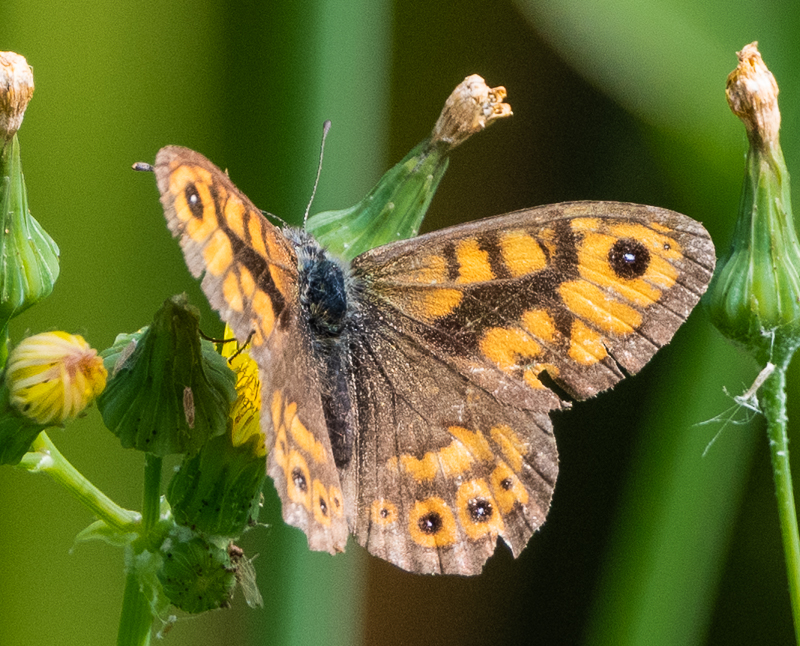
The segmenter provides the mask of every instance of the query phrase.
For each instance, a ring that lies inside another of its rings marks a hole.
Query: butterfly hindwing
[[[258,364],[262,391],[262,422],[268,449],[268,470],[281,497],[284,520],[306,531],[311,549],[335,552],[344,550],[348,534],[338,472],[335,467],[323,414],[316,372],[311,364],[306,341],[307,331],[300,317],[298,297],[298,272],[295,251],[278,229],[268,222],[247,197],[238,190],[224,173],[199,153],[171,145],[158,152],[155,170],[168,225],[173,234],[179,238],[187,263],[194,276],[203,274],[202,287],[211,304],[231,327],[241,343],[249,341],[251,354]]]
[[[392,327],[376,325],[356,334],[351,346],[356,366],[355,381],[360,386],[354,396],[359,428],[352,462],[341,475],[345,489],[355,491],[355,521],[350,523],[358,541],[372,553],[407,570],[426,573],[478,574],[501,536],[517,556],[547,515],[558,469],[557,453],[548,412],[521,409],[503,404],[439,358]],[[367,317],[378,316],[367,309]]]
[[[250,353],[260,366],[268,366],[260,371],[262,382],[262,423],[267,431],[267,470],[280,496],[284,521],[303,530],[307,535],[310,549],[334,553],[344,551],[349,534],[340,477],[334,460],[324,415],[316,366],[311,365],[302,329],[302,322],[298,322],[276,346],[264,351],[254,348]]]

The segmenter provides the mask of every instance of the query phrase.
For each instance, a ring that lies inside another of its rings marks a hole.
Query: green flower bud
[[[49,295],[59,274],[58,247],[29,212],[25,185],[21,167],[20,148],[16,133],[20,126],[27,104],[33,94],[33,79],[31,70],[24,58],[11,52],[0,52],[0,164],[0,216],[2,223],[0,230],[0,367],[6,362],[7,324],[10,319]]]
[[[223,346],[223,356],[229,358],[229,365],[235,371],[237,398],[230,410],[230,432],[210,440],[196,456],[187,457],[170,482],[167,494],[176,522],[205,534],[238,538],[248,526],[257,522],[261,499],[261,490],[266,477],[265,461],[266,447],[259,416],[261,404],[258,368],[246,349],[241,349],[235,344],[228,343]],[[233,338],[232,331],[226,326],[225,338]]]
[[[723,334],[745,347],[762,363],[787,361],[800,343],[800,247],[793,221],[788,173],[779,141],[780,115],[777,104],[778,86],[753,43],[738,53],[740,64],[729,77],[726,92],[731,110],[744,122],[749,140],[745,176],[738,218],[730,250],[725,258],[719,262],[706,299],[712,321]]]
[[[237,580],[227,550],[219,547],[199,536],[194,536],[186,540],[182,539],[183,532],[174,532],[164,542],[161,548],[163,562],[157,576],[165,596],[172,604],[186,612],[194,614],[229,606]]]
[[[448,153],[472,135],[484,129],[494,121],[512,114],[510,106],[503,102],[507,92],[504,87],[489,88],[479,75],[471,75],[459,84],[448,99],[431,135],[417,146],[400,162],[387,172],[363,200],[348,209],[320,213],[309,218],[306,228],[328,249],[346,259],[350,259],[372,248],[397,240],[409,238],[416,235],[432,198],[449,164]]]
[[[210,342],[199,339],[199,313],[181,295],[165,301],[149,327],[133,335],[120,335],[113,346],[101,353],[111,376],[106,389],[98,400],[98,406],[106,426],[119,437],[123,446],[149,452],[159,456],[175,453],[194,454],[212,438],[226,433],[229,427],[228,411],[236,396],[234,374]]]

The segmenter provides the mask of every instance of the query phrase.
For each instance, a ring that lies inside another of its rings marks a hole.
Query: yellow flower
[[[11,403],[29,418],[41,424],[58,424],[75,417],[87,407],[105,388],[107,373],[102,360],[81,336],[67,334],[61,331],[39,334],[26,338],[16,346],[9,356],[5,377]]]
[[[256,435],[260,436],[256,455],[263,458],[266,454],[266,444],[260,425],[261,393],[257,364],[250,355],[247,348],[241,349],[238,343],[227,343],[223,345],[222,355],[229,358],[229,366],[236,374],[236,386],[237,398],[231,408],[230,415],[233,422],[231,434],[232,442],[234,447],[243,445]],[[225,339],[233,338],[233,332],[226,324],[225,333]]]

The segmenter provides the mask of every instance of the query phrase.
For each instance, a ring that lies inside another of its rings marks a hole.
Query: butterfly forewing
[[[364,277],[383,307],[398,313],[390,320],[406,321],[404,332],[439,356],[449,356],[456,367],[486,388],[510,376],[545,401],[548,394],[540,377],[542,372],[572,395],[583,399],[614,385],[626,372],[636,373],[662,345],[666,344],[697,302],[713,272],[715,250],[704,228],[685,216],[668,210],[626,203],[582,202],[552,205],[521,211],[437,232],[370,251],[354,261],[355,273]],[[508,401],[527,407],[532,403],[514,391]]]
[[[211,304],[230,325],[240,342],[249,341],[249,350],[258,364],[262,388],[262,422],[268,450],[268,469],[282,500],[285,521],[306,531],[311,549],[335,552],[344,550],[348,534],[338,472],[335,467],[319,394],[318,379],[306,345],[308,333],[301,318],[297,294],[298,269],[294,250],[280,231],[266,220],[247,197],[238,190],[223,172],[197,152],[171,145],[158,152],[155,170],[168,225],[174,236],[178,237],[190,270],[196,276],[203,274],[202,287]]]

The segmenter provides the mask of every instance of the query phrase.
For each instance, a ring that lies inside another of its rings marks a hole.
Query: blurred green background
[[[538,204],[573,199],[614,199],[654,204],[684,212],[704,222],[724,254],[737,209],[746,143],[743,129],[727,108],[723,88],[741,47],[755,39],[780,85],[784,150],[790,170],[800,173],[800,61],[797,47],[800,7],[797,2],[572,0],[466,1],[382,0],[214,2],[3,0],[0,6],[0,49],[21,52],[34,68],[36,88],[20,137],[31,210],[62,248],[62,274],[52,297],[13,322],[12,337],[56,328],[83,334],[98,349],[111,345],[115,335],[145,326],[163,299],[185,290],[203,310],[206,331],[221,330],[166,229],[152,176],[131,172],[133,161],[151,161],[163,144],[183,144],[209,155],[261,207],[297,223],[311,192],[323,119],[333,121],[315,211],[349,206],[429,131],[451,89],[471,72],[507,88],[514,115],[457,149],[424,227],[430,229]],[[753,381],[757,367],[721,340],[699,309],[670,345],[637,377],[555,419],[562,467],[550,517],[516,562],[502,546],[476,579],[413,576],[368,556],[352,542],[346,555],[310,554],[302,534],[281,524],[275,492],[267,485],[264,527],[248,533],[241,544],[256,562],[265,608],[251,611],[238,596],[231,610],[179,621],[164,641],[173,644],[789,644],[793,638],[766,439],[760,422],[726,426],[704,458],[702,453],[722,425],[699,423],[732,412],[740,422],[746,419],[722,389],[738,395]],[[48,479],[5,467],[0,473],[0,644],[113,644],[124,583],[121,552],[101,543],[73,546],[73,536],[93,518]],[[143,456],[121,449],[94,411],[51,437],[78,468],[123,506],[140,508]],[[789,374],[790,420],[798,419],[797,370]]]

